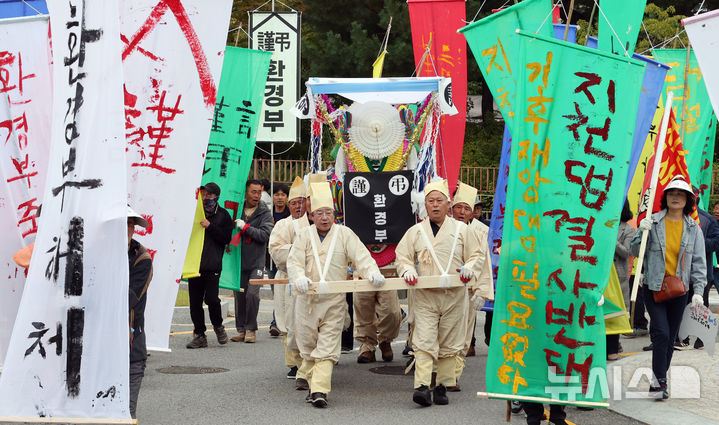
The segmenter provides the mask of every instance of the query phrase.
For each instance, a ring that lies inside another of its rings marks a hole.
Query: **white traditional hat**
[[[318,209],[327,207],[334,210],[334,204],[329,182],[325,182],[319,183],[311,183],[310,188],[311,195],[310,196],[312,213]]]
[[[298,176],[296,176],[290,188],[288,199],[289,200],[300,197],[300,198],[304,198],[307,191],[303,179]]]
[[[434,191],[438,191],[443,194],[444,194],[448,201],[450,198],[449,193],[448,182],[444,179],[438,179],[430,183],[426,184],[424,190],[424,195],[426,199],[430,192]]]
[[[135,220],[135,224],[140,226],[146,229],[149,225],[148,221],[136,212],[135,212],[128,204],[127,209],[128,207],[127,218],[134,218]]]
[[[460,203],[465,203],[471,208],[473,207],[477,194],[477,189],[461,182],[458,182],[457,190],[456,190],[452,204],[452,206],[456,205]]]

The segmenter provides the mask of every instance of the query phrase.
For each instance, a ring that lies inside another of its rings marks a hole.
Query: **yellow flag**
[[[184,280],[200,276],[199,270],[205,235],[205,230],[199,223],[206,218],[204,212],[202,197],[199,193],[198,197],[195,214],[193,222],[192,229],[182,273],[182,279]]]
[[[606,331],[606,335],[612,335],[632,332],[619,280],[615,266],[612,264],[609,283],[606,288],[604,294],[605,302],[603,306]]]
[[[373,78],[381,78],[382,74],[384,60],[387,53],[386,49],[379,55],[373,64]]]
[[[643,148],[627,194],[628,203],[635,218],[637,215],[637,211],[644,182],[647,163],[654,153],[655,142],[659,129],[660,123],[664,113],[664,101],[660,98],[657,108],[655,112],[649,133],[647,137]]]

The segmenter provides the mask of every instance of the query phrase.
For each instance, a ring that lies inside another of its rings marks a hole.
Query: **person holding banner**
[[[704,240],[701,230],[696,222],[690,215],[694,210],[696,202],[692,189],[682,176],[675,176],[665,188],[661,200],[661,211],[642,219],[630,245],[632,255],[638,256],[643,232],[648,232],[647,250],[644,254],[644,266],[643,287],[645,304],[650,316],[650,335],[652,343],[652,368],[655,379],[649,390],[651,396],[661,399],[668,399],[667,373],[673,354],[673,342],[677,337],[687,300],[687,292],[691,286],[695,290],[691,302],[695,304],[703,304],[702,296],[707,276]],[[666,295],[665,289],[670,289],[678,285],[677,294]]]
[[[131,417],[135,420],[138,396],[146,365],[147,353],[144,326],[144,314],[147,301],[147,292],[152,276],[153,269],[151,256],[145,247],[133,239],[135,224],[147,229],[149,224],[146,219],[141,216],[128,206],[127,221],[128,245],[129,277],[129,311],[130,351],[129,388],[130,392],[129,405]]]
[[[194,339],[185,346],[189,349],[203,348],[208,346],[205,334],[206,327],[203,306],[203,299],[208,308],[209,316],[219,343],[224,345],[229,341],[222,322],[221,306],[219,296],[219,280],[222,267],[222,259],[226,246],[232,238],[232,219],[228,212],[217,204],[221,190],[217,184],[210,182],[200,188],[206,218],[199,223],[205,230],[205,234],[199,269],[200,276],[188,279],[188,289],[191,317],[194,327]]]
[[[433,403],[440,405],[448,405],[447,387],[456,386],[456,373],[457,357],[463,354],[467,330],[468,291],[466,287],[418,289],[413,290],[412,307],[414,318],[414,328],[411,340],[415,358],[415,368],[413,401],[422,406],[429,406]],[[418,277],[435,275],[449,276],[449,272],[459,271],[462,282],[467,283],[484,272],[485,257],[478,248],[481,243],[477,234],[464,223],[447,216],[450,208],[448,184],[446,180],[440,179],[425,185],[424,192],[428,219],[414,225],[404,235],[396,247],[397,273],[410,285],[417,284]],[[429,389],[435,361],[437,365],[436,385],[432,395]],[[484,294],[480,292],[472,297],[473,303],[482,304]]]
[[[344,324],[347,307],[345,293],[328,293],[331,282],[346,279],[348,263],[352,263],[357,272],[378,287],[384,284],[385,279],[365,246],[352,230],[342,225],[334,224],[334,202],[328,182],[310,184],[312,213],[314,224],[301,230],[289,252],[287,268],[292,287],[297,293],[295,301],[295,321],[296,339],[303,361],[298,375],[307,376],[307,380],[303,383],[298,376],[297,383],[298,390],[301,384],[308,384],[309,392],[307,399],[315,407],[327,407],[327,396],[331,389],[331,377],[334,364],[338,362],[341,348],[341,334]],[[311,282],[318,282],[318,294],[307,294]]]
[[[277,268],[276,279],[287,278],[287,259],[291,248],[299,232],[310,225],[304,207],[306,192],[304,182],[300,177],[296,177],[289,191],[289,200],[288,207],[290,216],[277,221],[270,235],[268,250]],[[290,285],[277,285],[274,295],[274,304],[278,328],[284,337],[285,361],[286,365],[290,370],[287,375],[287,379],[296,379],[297,369],[301,366],[302,360],[295,340],[294,323],[294,299],[290,291]]]
[[[235,342],[253,343],[256,341],[257,317],[259,310],[260,299],[259,295],[260,285],[249,285],[250,278],[262,278],[264,273],[264,262],[267,245],[273,226],[272,212],[261,200],[263,185],[259,180],[248,180],[246,184],[245,197],[241,218],[236,220],[236,225],[240,229],[241,241],[241,278],[240,285],[244,292],[234,291],[235,307],[235,318],[237,334],[230,339]]]
[[[474,352],[473,342],[477,311],[483,307],[484,303],[476,303],[472,300],[475,296],[493,300],[493,287],[491,263],[487,238],[489,227],[475,217],[473,217],[472,202],[476,199],[477,189],[458,181],[457,189],[452,202],[452,211],[454,218],[466,224],[477,233],[479,244],[477,248],[485,260],[483,266],[484,272],[478,275],[468,283],[468,296],[470,297],[467,318],[467,329],[464,348],[461,354],[455,357],[457,361],[456,370],[456,385],[446,389],[451,392],[461,390],[458,382],[463,372],[470,349]]]

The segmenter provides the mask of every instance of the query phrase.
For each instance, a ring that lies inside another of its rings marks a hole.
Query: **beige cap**
[[[325,182],[319,183],[311,183],[310,188],[311,195],[310,196],[312,213],[318,209],[327,207],[334,210],[334,205],[333,198],[330,187],[329,182]]]
[[[312,185],[318,183],[322,183],[327,182],[327,178],[325,174],[309,174],[308,177],[307,182],[308,191],[307,189],[306,197],[311,197],[312,193]]]
[[[448,201],[450,198],[449,193],[448,182],[444,179],[438,179],[434,181],[425,185],[424,192],[425,197],[427,197],[431,191],[438,191],[443,194],[444,194]]]
[[[298,176],[296,176],[290,188],[289,196],[288,197],[288,201],[299,197],[304,198],[306,194],[306,188],[303,179]]]
[[[474,202],[476,198],[477,194],[477,189],[461,182],[458,182],[457,190],[456,190],[452,204],[452,206],[456,205],[460,203],[466,203],[471,209],[474,205]]]

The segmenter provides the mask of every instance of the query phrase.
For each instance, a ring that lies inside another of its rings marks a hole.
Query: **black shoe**
[[[219,344],[223,345],[227,343],[229,339],[226,333],[224,326],[219,326],[214,328],[214,331],[216,335]]]
[[[689,339],[688,337],[684,340],[680,340],[677,338],[674,343],[673,346],[674,350],[678,350],[681,351],[686,350],[691,348],[689,345]]]
[[[298,368],[295,366],[293,366],[289,371],[287,374],[287,378],[290,379],[295,379],[296,377],[297,372]]]
[[[446,394],[448,389],[443,385],[441,384],[436,386],[433,392],[433,398],[434,404],[441,405],[448,405],[449,400]]]
[[[323,393],[316,392],[311,395],[312,400],[311,402],[314,407],[321,408],[325,408],[327,405],[327,394]]]
[[[341,349],[341,354],[347,354],[352,352],[353,351],[353,347],[351,346],[342,346]]]
[[[422,385],[415,389],[413,396],[413,401],[418,404],[425,407],[432,405],[431,393],[429,389],[426,385]]]
[[[408,356],[410,355],[410,351],[412,351],[412,349],[409,345],[405,345],[404,349],[403,349],[402,353],[404,356]]]
[[[271,326],[270,327],[269,332],[271,336],[276,337],[280,335],[281,334],[280,329],[273,325]]]
[[[642,348],[643,351],[653,351],[653,343],[650,343],[649,345]]]
[[[522,406],[520,402],[518,401],[511,401],[511,412],[515,414],[517,414],[521,412],[522,410]]]
[[[694,344],[694,348],[698,350],[700,350],[704,348],[704,345],[702,340],[698,338],[697,338]]]
[[[208,346],[206,336],[203,334],[199,335],[196,335],[191,342],[189,342],[185,347],[189,349],[204,348]]]
[[[308,403],[312,403],[312,395],[310,391],[308,389],[307,397],[306,395],[305,402]]]
[[[296,381],[296,390],[309,390],[309,384],[307,380],[302,378],[297,378]]]
[[[584,406],[577,406],[577,409],[581,411],[593,411],[594,409],[595,408]]]

